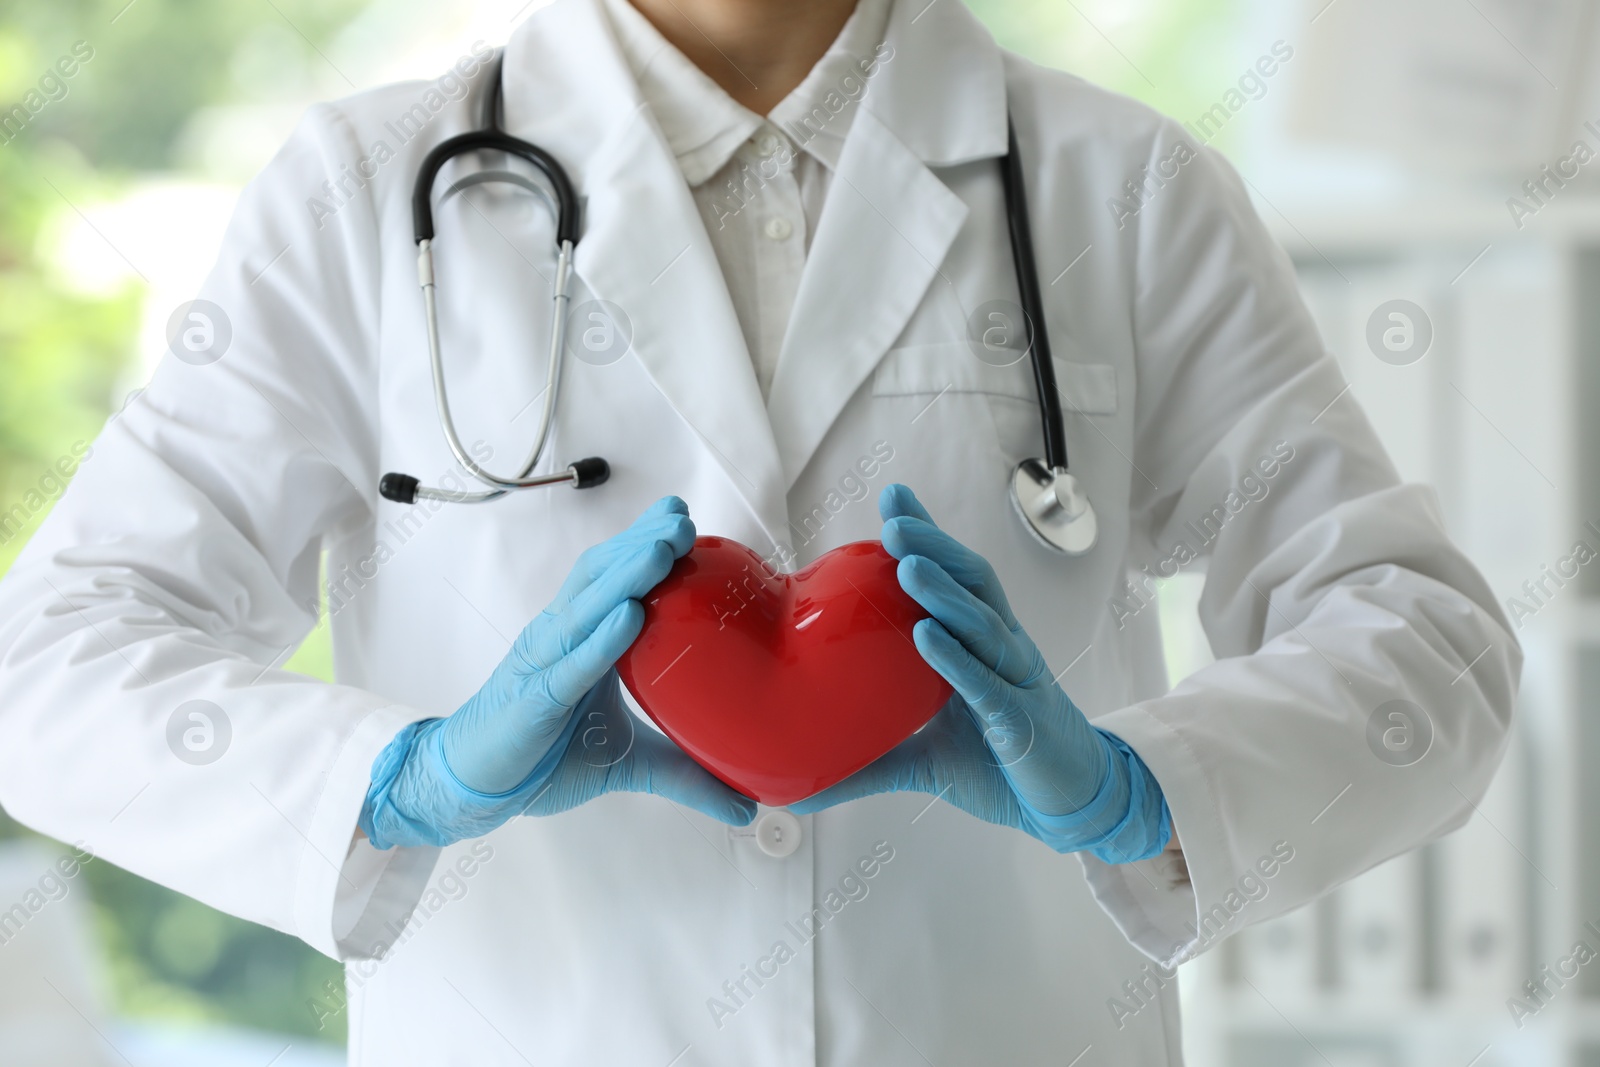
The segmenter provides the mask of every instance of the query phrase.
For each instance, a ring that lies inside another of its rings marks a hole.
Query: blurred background
[[[1600,963],[1584,965],[1600,948],[1600,796],[1592,775],[1600,734],[1581,694],[1600,689],[1600,567],[1572,563],[1578,541],[1600,553],[1600,478],[1591,475],[1600,393],[1600,243],[1600,12],[1590,0],[968,0],[1003,45],[1151,103],[1232,159],[1297,267],[1308,303],[1405,477],[1436,485],[1452,533],[1476,559],[1515,620],[1529,656],[1514,744],[1495,788],[1463,831],[1373,871],[1312,907],[1243,933],[1182,970],[1187,1055],[1195,1066],[1600,1065]],[[181,0],[0,0],[0,574],[59,495],[82,450],[146,379],[173,308],[194,295],[240,188],[271,155],[307,104],[397,79],[433,77],[478,41],[497,46],[540,0],[443,4],[406,0],[271,0],[223,5]],[[0,814],[0,912],[17,902],[43,901],[20,933],[0,927],[0,1053],[44,1042],[51,1064],[331,1064],[343,1061],[343,978],[337,966],[290,938],[241,922],[29,833]],[[1193,615],[1199,580],[1185,573],[1160,589],[1170,671],[1176,681],[1210,657]],[[329,677],[325,629],[319,625],[290,666]]]

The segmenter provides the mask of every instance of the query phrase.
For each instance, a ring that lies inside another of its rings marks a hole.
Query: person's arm
[[[339,954],[332,915],[336,895],[353,881],[343,873],[374,757],[418,712],[377,694],[277,669],[315,624],[319,551],[328,536],[371,522],[378,474],[376,447],[377,226],[373,206],[359,194],[319,226],[306,201],[359,150],[338,111],[319,106],[244,193],[202,296],[207,322],[194,318],[184,360],[165,354],[150,386],[107,426],[69,488],[0,586],[0,801],[15,818],[53,837],[86,842],[99,856],[228,912],[295,934],[326,953]],[[378,866],[420,892],[436,850],[418,849],[384,859]]]
[[[1290,262],[1266,232],[1236,174],[1217,153],[1204,149],[1129,222],[1124,239],[1136,243],[1135,308],[1138,396],[1134,449],[1133,566],[1171,560],[1207,574],[1198,614],[1217,660],[1161,697],[1096,718],[1095,724],[1126,740],[1154,773],[1182,835],[1186,880],[1163,877],[1163,857],[1118,868],[1083,857],[1096,896],[1141,949],[1164,961],[1201,951],[1219,937],[1304,904],[1349,878],[1465,823],[1498,766],[1508,733],[1522,655],[1484,579],[1447,537],[1432,490],[1401,482],[1303,306]],[[1395,709],[1411,713],[1418,730],[1410,753],[1386,750],[1383,731]],[[1169,159],[1183,133],[1169,122],[1150,159]],[[1242,905],[1241,879],[1265,880],[1270,892]]]
[[[554,600],[526,625],[480,689],[450,716],[425,720],[404,728],[375,761],[359,828],[375,849],[444,845],[484,835],[518,815],[555,816],[612,791],[652,793],[733,825],[747,825],[756,815],[756,804],[719,781],[668,740],[639,721],[626,706],[615,664],[643,629],[643,599],[693,547],[696,532],[684,500],[669,495],[652,504],[626,529],[582,553]],[[607,738],[629,738],[621,750]]]
[[[1139,216],[1135,319],[1139,353],[1131,565],[1167,560],[1208,569],[1199,613],[1218,660],[1162,697],[1087,719],[1062,689],[1014,616],[990,562],[941,531],[905,486],[889,486],[881,496],[885,547],[900,560],[900,585],[931,615],[914,629],[917,648],[958,694],[926,727],[862,771],[791,808],[810,812],[883,791],[918,790],[1082,859],[1096,898],[1137,948],[1172,965],[1238,929],[1297,907],[1354,875],[1465,822],[1503,753],[1521,656],[1483,580],[1446,537],[1429,490],[1401,485],[1300,303],[1291,265],[1267,236],[1231,169],[1209,152],[1188,165]],[[1387,746],[1397,707],[1430,731],[1405,753]]]
[[[1024,832],[1059,852],[1087,852],[1110,864],[1129,864],[1162,856],[1172,832],[1171,817],[1158,783],[1137,755],[1117,736],[1095,728],[1056,681],[1044,656],[1015,615],[992,563],[942,530],[908,486],[891,483],[879,496],[884,548],[896,558],[899,586],[929,614],[914,626],[911,637],[924,660],[952,686],[953,696],[926,725],[862,771],[790,807],[803,814],[876,793],[908,790],[926,792],[978,818]]]

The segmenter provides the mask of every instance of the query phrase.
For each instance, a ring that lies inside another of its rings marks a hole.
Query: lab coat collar
[[[531,16],[512,36],[505,55],[506,129],[544,147],[564,163],[587,202],[576,268],[596,297],[619,305],[631,320],[634,352],[673,407],[706,443],[775,546],[785,541],[786,495],[840,411],[910,320],[966,218],[966,205],[929,169],[1000,156],[1006,148],[1006,97],[1002,54],[989,34],[958,0],[893,0],[885,40],[886,51],[850,125],[808,259],[769,398],[765,403],[713,248],[677,160],[641,95],[599,0],[559,0]]]
[[[567,168],[584,202],[584,219],[574,261],[575,272],[594,298],[620,307],[631,329],[632,351],[679,416],[704,442],[734,491],[747,502],[765,545],[753,530],[718,530],[744,540],[764,556],[780,543],[787,520],[782,468],[754,370],[716,255],[679,164],[640,92],[598,0],[560,0],[532,15],[508,42],[505,61],[506,129],[549,150]]]
[[[772,109],[767,117],[803,150],[823,163],[830,170],[836,172],[844,143],[862,95],[871,80],[867,72],[876,70],[894,0],[860,0],[833,44],[798,86]]]
[[[868,81],[862,104],[910,152],[926,164],[940,168],[1005,153],[1005,76],[1000,50],[986,30],[959,0],[891,0],[884,43],[892,55]],[[520,134],[537,128],[575,177],[581,177],[583,161],[594,155],[629,122],[644,102],[600,0],[558,0],[532,14],[513,34],[507,46],[506,109],[508,130]]]
[[[959,0],[894,0],[884,41],[891,53],[867,91],[864,105],[895,138],[924,163],[937,168],[1004,155],[1007,147],[1005,74],[1002,53],[988,31]]]
[[[883,54],[845,141],[802,276],[770,392],[768,410],[788,486],[793,486],[840,412],[902,332],[936,278],[941,278],[941,266],[968,214],[967,206],[930,168],[1001,156],[1006,150],[1006,99],[1002,55],[990,35],[957,0],[897,0],[891,13]]]

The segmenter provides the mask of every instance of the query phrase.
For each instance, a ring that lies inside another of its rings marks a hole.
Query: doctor
[[[375,491],[384,471],[457,479],[435,419],[410,219],[410,183],[429,148],[476,125],[489,67],[477,53],[436,83],[396,85],[316,108],[246,193],[202,297],[228,342],[164,360],[148,390],[106,429],[73,485],[0,588],[0,802],[20,820],[214,906],[297,936],[346,963],[355,1064],[1176,1064],[1181,1056],[1174,965],[1465,822],[1503,752],[1521,657],[1487,586],[1445,535],[1432,493],[1400,482],[1298,299],[1294,277],[1226,162],[1144,107],[1002,52],[960,3],[904,0],[556,0],[518,28],[504,55],[504,126],[565,164],[584,202],[571,347],[546,470],[592,454],[611,460],[607,485],[520,491],[488,505],[394,504]],[[638,601],[698,532],[734,537],[787,569],[851,540],[883,537],[928,614],[917,645],[959,692],[935,723],[879,763],[791,812],[760,810],[701,771],[627,708],[609,665],[638,628]],[[524,451],[543,381],[553,226],[519,189],[485,185],[438,205],[438,290],[456,420],[478,460],[509,468]],[[987,302],[1018,300],[999,176],[1009,106],[1024,161],[1072,468],[1099,511],[1099,543],[1077,559],[1051,553],[1028,535],[1005,498],[1008,475],[1041,434],[1027,360],[995,360],[966,341]],[[1218,661],[1167,692],[1152,578],[1204,568],[1200,615]],[[277,667],[315,623],[319,589],[328,600],[339,685]],[[1396,759],[1386,733],[1401,719],[1415,750]],[[599,320],[624,338],[590,346],[580,328]],[[1137,213],[1108,210],[1131,186],[1147,190]]]

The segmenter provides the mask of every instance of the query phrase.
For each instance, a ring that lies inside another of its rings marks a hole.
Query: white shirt
[[[889,14],[889,0],[861,0],[835,41],[804,80],[764,118],[741,105],[673,45],[627,0],[605,0],[604,5],[624,56],[693,193],[724,276],[764,397],[768,397],[809,247],[847,131],[871,74],[863,76],[884,36]]]

